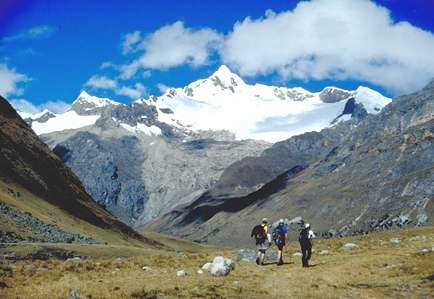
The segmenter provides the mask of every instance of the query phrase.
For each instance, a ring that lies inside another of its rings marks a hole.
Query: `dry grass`
[[[431,298],[434,293],[434,283],[426,278],[434,274],[434,262],[433,253],[417,253],[421,248],[431,248],[434,244],[434,227],[428,227],[399,231],[391,231],[365,236],[340,239],[317,241],[314,246],[315,250],[311,263],[315,266],[307,269],[301,268],[300,258],[291,256],[299,248],[294,242],[286,248],[286,264],[279,268],[273,263],[260,267],[253,263],[237,261],[235,270],[225,277],[213,277],[207,273],[197,275],[197,269],[217,255],[221,255],[237,259],[237,250],[220,250],[207,248],[204,252],[198,253],[181,254],[169,251],[131,250],[126,247],[106,246],[86,246],[93,257],[75,261],[48,260],[44,261],[3,261],[0,274],[0,280],[9,287],[0,289],[0,298],[68,298],[69,290],[75,290],[84,298]],[[345,242],[353,242],[360,246],[356,249],[348,251],[340,248]],[[188,274],[184,277],[176,277],[176,270],[184,269]],[[391,244],[390,238],[400,238],[401,244]],[[329,255],[320,256],[318,252],[324,249],[330,251]],[[149,266],[153,269],[149,273],[142,270],[142,266]],[[116,259],[123,252],[133,256]],[[415,236],[424,236],[416,239],[410,240]],[[68,248],[75,251],[81,248]],[[82,249],[82,254],[87,250]]]

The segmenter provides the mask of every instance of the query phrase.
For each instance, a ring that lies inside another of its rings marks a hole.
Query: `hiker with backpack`
[[[263,265],[265,257],[266,250],[270,247],[271,243],[271,237],[269,233],[268,232],[268,222],[267,218],[263,218],[261,224],[257,225],[253,228],[251,233],[251,237],[255,237],[256,244],[258,249],[256,259],[256,263],[259,265]]]
[[[299,236],[299,241],[301,249],[302,255],[302,266],[305,267],[309,267],[308,263],[311,257],[312,249],[312,239],[315,238],[315,235],[311,229],[310,224],[308,223],[307,222],[301,230]]]
[[[284,224],[284,220],[280,218],[278,225],[274,228],[273,233],[273,239],[278,249],[278,254],[277,252],[278,260],[277,266],[278,265],[279,266],[284,264],[283,259],[283,248],[285,245],[288,239],[288,229],[286,225]]]

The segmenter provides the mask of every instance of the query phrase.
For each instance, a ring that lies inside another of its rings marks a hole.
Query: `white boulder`
[[[181,277],[186,276],[186,272],[184,270],[181,270],[177,271],[176,275],[179,277]]]
[[[209,272],[211,268],[212,264],[213,263],[207,262],[209,263],[204,264],[201,269],[205,271],[208,271]]]
[[[358,247],[359,246],[353,243],[347,243],[343,245],[342,248],[345,249],[349,250],[354,249]]]
[[[229,275],[230,271],[234,270],[235,266],[234,262],[230,259],[225,258],[221,256],[216,256],[218,257],[215,257],[212,263],[207,263],[203,265],[202,270],[205,270],[209,272],[214,276],[224,276]]]
[[[392,238],[391,240],[390,238],[390,243],[395,244],[400,244],[401,242],[401,240],[397,238]]]
[[[233,268],[233,264],[232,260],[228,259],[226,259],[221,256],[219,256],[214,258],[213,262],[210,269],[210,273],[214,276],[223,276],[228,275]]]

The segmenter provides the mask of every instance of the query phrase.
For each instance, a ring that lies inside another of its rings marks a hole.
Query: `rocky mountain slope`
[[[315,133],[307,133],[275,144],[258,158],[245,158],[226,169],[216,186],[188,205],[179,207],[151,225],[153,229],[204,242],[232,245],[249,243],[249,230],[262,216],[274,219],[301,217],[309,221],[316,230],[328,235],[342,235],[367,232],[378,229],[410,225],[433,224],[434,208],[434,81],[421,91],[397,98],[376,115],[369,115],[355,126],[349,122]]]
[[[171,88],[159,97],[151,97],[147,100],[141,99],[127,105],[118,103],[109,99],[94,97],[83,91],[67,112],[58,115],[48,112],[35,115],[23,115],[34,130],[77,175],[83,183],[88,193],[99,203],[125,222],[133,226],[140,226],[168,212],[175,206],[190,202],[214,186],[227,167],[246,157],[257,157],[271,144],[261,140],[275,141],[298,133],[330,127],[339,126],[349,120],[354,125],[371,113],[376,113],[391,100],[363,86],[353,92],[330,87],[318,93],[312,93],[300,88],[288,88],[260,85],[249,85],[224,65],[208,78],[196,81],[183,88]],[[274,163],[271,172],[264,172],[264,182],[272,178],[291,165]],[[316,156],[316,152],[302,154]],[[235,174],[237,180],[244,178]]]
[[[76,227],[70,224],[69,228],[73,231],[79,226],[93,227],[93,230],[106,230],[119,239],[131,239],[141,241],[146,241],[146,239],[99,207],[85,191],[77,176],[42,142],[38,138],[4,98],[0,97],[0,213],[2,220],[0,238],[2,242],[29,241],[76,242],[105,242],[106,240],[98,240],[60,229],[65,223],[74,222]],[[64,219],[57,219],[57,223],[46,224],[46,220],[57,213],[63,215]],[[30,210],[36,212],[40,217],[33,215]]]

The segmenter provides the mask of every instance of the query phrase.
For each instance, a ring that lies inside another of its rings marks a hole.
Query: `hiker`
[[[308,263],[311,257],[312,247],[312,239],[315,238],[315,235],[311,229],[310,224],[308,223],[307,222],[301,230],[299,236],[299,241],[301,249],[302,255],[302,266],[305,267],[309,267]]]
[[[256,257],[256,263],[259,265],[263,265],[266,251],[271,244],[271,237],[269,233],[268,232],[268,222],[267,218],[263,218],[261,224],[257,225],[253,228],[251,233],[251,237],[255,237],[256,243],[258,249]]]
[[[288,238],[288,229],[286,225],[284,224],[284,220],[280,218],[278,225],[274,228],[273,233],[273,239],[278,249],[278,253],[277,254],[278,258],[278,262],[277,264],[278,266],[283,265],[283,248],[285,245]]]

